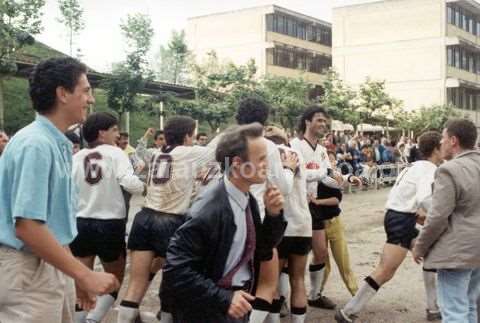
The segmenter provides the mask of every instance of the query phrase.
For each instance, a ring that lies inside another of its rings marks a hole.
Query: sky
[[[109,71],[112,63],[125,59],[125,48],[119,25],[128,14],[143,13],[150,15],[155,33],[150,54],[152,58],[159,50],[160,45],[168,43],[172,30],[180,30],[186,28],[187,18],[207,14],[244,8],[273,4],[330,22],[332,6],[344,3],[345,1],[352,2],[365,0],[240,0],[234,1],[226,0],[79,0],[84,12],[85,28],[76,39],[76,46],[81,48],[82,58],[88,65],[99,71]],[[56,20],[60,15],[58,8],[57,0],[47,0],[44,8],[43,25],[43,32],[35,37],[40,41],[62,52],[69,54],[67,31],[65,27]]]

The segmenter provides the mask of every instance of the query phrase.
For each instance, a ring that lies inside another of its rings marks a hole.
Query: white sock
[[[379,287],[373,279],[368,276],[366,280],[363,284],[352,299],[347,303],[343,309],[344,313],[350,316],[350,315],[359,313],[363,308],[370,300],[376,293]],[[371,286],[372,283],[375,286]]]
[[[280,313],[268,313],[268,315],[265,321],[265,323],[280,323]]]
[[[250,323],[264,323],[266,318],[269,314],[269,312],[267,311],[260,311],[262,310],[253,309],[250,315],[249,322]]]
[[[115,298],[111,295],[110,294],[106,294],[99,297],[97,297],[97,300],[96,305],[94,309],[88,313],[87,318],[87,319],[96,321],[97,322],[101,322],[115,302]]]
[[[310,265],[309,269],[310,275],[310,289],[309,300],[313,300],[317,299],[321,292],[321,289],[324,277],[325,269],[325,264],[320,264],[318,265]]]
[[[291,322],[294,323],[303,323],[305,322],[306,314],[296,315],[297,314],[292,314],[291,318]]]
[[[286,273],[282,272],[281,271],[279,280],[278,289],[279,295],[284,297],[287,301],[289,298],[289,275]]]
[[[119,307],[117,323],[134,323],[139,313],[139,309],[137,308],[127,307],[120,305]]]
[[[85,322],[88,312],[84,311],[75,311],[74,318],[74,322],[77,323],[85,323]]]
[[[159,322],[164,323],[173,323],[173,317],[171,313],[165,312],[162,311],[161,314],[161,321]]]
[[[437,302],[436,283],[436,274],[435,272],[427,271],[423,270],[423,274],[424,284],[426,292],[426,296],[427,308],[430,311],[434,312],[438,312],[439,310]]]
[[[291,322],[294,323],[305,323],[306,313],[307,308],[305,307],[302,308],[292,307],[291,316]]]

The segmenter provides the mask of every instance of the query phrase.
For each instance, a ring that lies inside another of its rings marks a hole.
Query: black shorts
[[[318,206],[312,203],[309,203],[309,208],[312,219],[312,230],[324,230],[325,228],[325,224],[324,220],[317,207]]]
[[[125,234],[126,224],[124,219],[112,219],[106,220],[86,218],[77,218],[77,223],[78,235],[70,245],[70,248],[74,256],[81,257],[98,256],[102,262],[112,262],[118,260],[121,255],[125,256],[126,252]]]
[[[179,227],[185,222],[185,215],[178,215],[165,213],[146,208],[142,208],[142,210],[136,214],[130,233],[128,241],[128,250],[147,251],[153,251],[157,257],[165,258],[168,245],[171,238]]]
[[[416,217],[414,213],[407,213],[399,212],[392,210],[387,210],[384,221],[384,226],[387,237],[387,243],[401,246],[406,249],[410,250],[412,242],[418,235],[420,231],[416,227]]]
[[[308,237],[284,237],[280,244],[277,247],[279,259],[287,259],[291,255],[301,255],[299,256],[308,255],[312,247],[312,238]]]

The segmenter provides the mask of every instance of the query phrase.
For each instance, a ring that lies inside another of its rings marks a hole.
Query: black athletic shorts
[[[78,235],[70,245],[70,248],[74,256],[81,257],[98,256],[102,262],[112,262],[118,260],[121,255],[125,256],[126,252],[125,234],[126,226],[125,219],[110,219],[106,220],[86,218],[77,218],[77,223]]]
[[[309,208],[312,220],[312,230],[324,230],[325,228],[325,224],[324,219],[320,213],[318,209],[318,206],[312,203],[309,203]]]
[[[157,257],[165,258],[168,245],[171,238],[179,227],[184,223],[186,218],[185,215],[178,215],[165,213],[146,208],[144,208],[136,214],[129,236],[128,243],[128,250],[147,251],[153,251]]]
[[[414,213],[407,213],[399,212],[392,210],[387,210],[385,216],[384,223],[385,231],[387,235],[387,243],[401,246],[406,249],[410,250],[412,241],[419,235],[419,231],[416,227],[416,217]]]
[[[277,248],[278,252],[279,259],[287,259],[291,255],[308,255],[312,247],[312,237],[284,237],[280,244],[279,244]]]

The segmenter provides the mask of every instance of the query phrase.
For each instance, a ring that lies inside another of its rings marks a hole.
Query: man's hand
[[[295,171],[298,167],[299,161],[297,154],[290,152],[286,152],[286,153],[281,155],[282,157],[282,162],[283,166],[288,168],[295,172]]]
[[[416,223],[421,224],[419,225],[424,225],[427,215],[426,211],[422,208],[419,208],[416,213]]]
[[[350,176],[349,178],[349,182],[354,186],[356,186],[361,187],[363,184],[362,180],[359,177],[355,176]]]
[[[85,274],[76,281],[77,288],[91,295],[102,295],[110,293],[119,289],[120,285],[118,281],[114,275],[103,272],[99,272],[89,271]]]
[[[254,301],[255,297],[249,294],[244,291],[239,290],[234,292],[233,296],[232,301],[228,310],[228,315],[236,319],[240,319],[247,315],[252,309],[252,305],[251,307],[250,301]]]
[[[272,185],[268,186],[264,196],[265,207],[268,212],[268,214],[273,215],[279,215],[282,209],[283,209],[284,199],[280,191],[276,186]]]
[[[418,255],[414,249],[412,247],[412,255],[414,260],[417,264],[421,264],[422,261],[423,263],[424,258]]]
[[[90,294],[79,288],[77,284],[75,285],[76,291],[76,295],[77,299],[76,300],[76,304],[81,308],[86,311],[89,311],[95,308],[96,303],[96,299],[95,295]]]
[[[148,128],[143,137],[146,139],[150,138],[148,137],[153,137],[153,136],[155,133],[155,129],[153,128]]]

